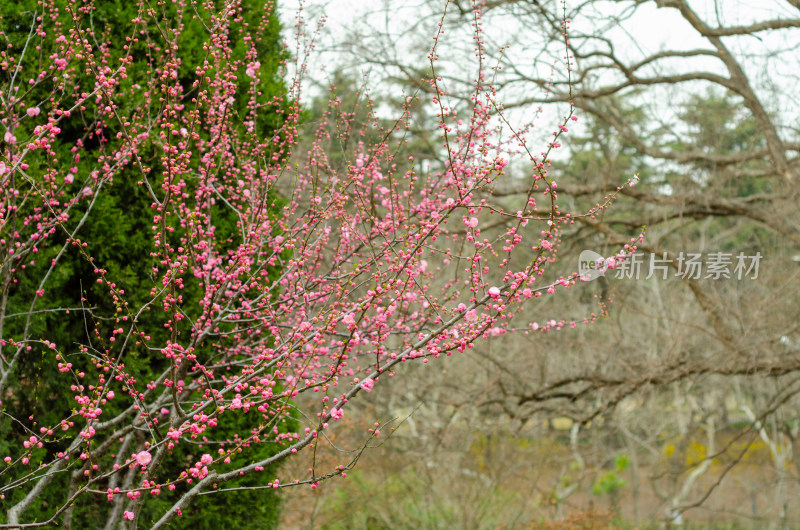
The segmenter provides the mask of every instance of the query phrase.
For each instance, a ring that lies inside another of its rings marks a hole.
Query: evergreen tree
[[[92,353],[106,347],[95,337],[109,334],[125,304],[129,309],[146,306],[154,280],[152,196],[139,182],[142,176],[136,164],[131,164],[103,186],[92,207],[90,221],[81,226],[77,236],[88,244],[84,250],[68,245],[36,306],[49,309],[25,316],[50,261],[59,253],[66,240],[65,231],[56,231],[48,245],[40,247],[36,263],[17,276],[17,282],[4,284],[4,299],[9,300],[4,335],[45,336],[63,348],[76,367],[82,362],[76,354],[83,348]],[[65,0],[43,3],[31,0],[0,4],[2,38],[13,53],[25,49],[28,54],[18,71],[7,66],[0,75],[10,86],[14,78],[34,78],[58,45],[48,30],[57,25],[90,25],[97,46],[106,52],[103,63],[113,66],[129,55],[127,75],[120,83],[118,92],[142,95],[134,86],[149,84],[155,54],[163,53],[171,43],[177,46],[180,65],[178,76],[186,103],[190,102],[198,70],[208,66],[208,13],[189,4],[162,3],[159,16],[147,15],[145,4],[115,0],[98,1],[79,6]],[[281,68],[287,56],[280,38],[280,26],[274,7],[255,0],[244,0],[231,33],[240,33],[227,61],[245,65],[260,62],[260,78],[255,99],[257,106],[274,107],[274,112],[259,112],[260,123],[247,125],[250,97],[238,97],[231,107],[238,134],[269,138],[279,133],[286,104]],[[53,157],[27,157],[28,173],[35,179],[57,163],[70,168],[74,181],[65,185],[76,186],[93,172],[109,141],[102,126],[104,118],[95,107],[85,107],[58,122],[61,132],[52,147]],[[172,524],[178,528],[274,527],[277,523],[280,501],[270,489],[237,492],[237,503],[230,503],[225,494],[208,496]],[[53,363],[43,362],[45,353],[33,352],[22,359],[18,377],[9,384],[15,409],[33,411],[40,425],[55,423],[69,412],[60,408],[66,401],[58,389],[69,388],[72,374],[58,371]],[[165,369],[166,359],[143,348],[134,348],[124,357],[126,368],[140,381],[149,381]],[[72,509],[72,525],[78,528],[101,528],[110,505],[105,498],[82,497]],[[55,81],[37,84],[26,100],[38,101],[41,113],[70,97],[69,88]],[[170,339],[165,312],[147,309],[139,316],[139,326],[151,335],[150,345],[165,345]],[[5,415],[0,418],[0,454],[30,436],[30,428]],[[140,161],[149,166],[154,185],[162,182],[165,169],[158,164],[158,145],[149,140],[139,148]],[[166,491],[147,500],[139,521],[145,525],[175,501]],[[198,312],[202,292],[197,284],[183,290],[182,310],[190,323]],[[230,210],[216,205],[217,235],[223,240],[235,232],[237,220]],[[96,282],[98,266],[126,293],[124,302],[109,296],[108,287]],[[176,475],[188,464],[181,445],[177,445],[166,467]],[[217,434],[242,432],[242,417],[223,416]],[[57,503],[43,494],[32,512],[47,518]],[[119,116],[132,116],[143,101],[130,96],[117,111]],[[248,453],[247,460],[260,459],[276,452],[276,445],[262,444],[257,451]],[[70,232],[79,225],[83,211],[76,211],[64,227]],[[86,90],[100,72],[91,72],[74,86]],[[65,448],[57,442],[47,445],[43,459]],[[251,89],[242,79],[236,93],[246,96]],[[121,412],[109,400],[107,416]],[[228,440],[209,443],[209,453]],[[37,206],[23,204],[21,216]],[[66,472],[60,479],[66,489],[70,477]],[[24,119],[17,134],[22,137],[27,126]],[[273,211],[279,210],[280,200],[274,196]],[[252,479],[231,486],[252,485]],[[81,16],[74,16],[74,9],[85,10]],[[19,501],[14,494],[6,502]]]

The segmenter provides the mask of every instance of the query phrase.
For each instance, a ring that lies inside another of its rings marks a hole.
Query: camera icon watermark
[[[699,280],[704,279],[757,279],[762,255],[758,252],[751,256],[741,252],[736,254],[728,252],[696,253],[679,253],[673,258],[662,252],[660,258],[655,254],[636,253],[626,256],[604,257],[595,251],[585,250],[580,253],[578,271],[580,280],[585,282],[594,280],[602,276],[610,275],[610,269],[616,279],[649,279],[656,277],[666,280],[672,270],[672,276],[687,279]]]
[[[617,263],[617,258],[612,257],[606,258],[594,251],[590,250],[585,250],[580,253],[578,272],[580,280],[585,282],[594,280],[605,275],[610,268],[613,269]]]

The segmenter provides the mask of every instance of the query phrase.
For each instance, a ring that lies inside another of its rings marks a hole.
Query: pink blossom
[[[245,72],[248,77],[255,78],[256,74],[261,65],[260,66],[260,62],[257,61],[252,63],[247,67]]]
[[[614,257],[610,257],[605,260],[605,262],[606,266],[611,269],[614,269],[616,266],[616,261]]]
[[[59,94],[10,100],[23,121],[6,120],[0,136],[0,182],[11,171],[41,168],[44,195],[19,212],[20,222],[1,231],[18,272],[36,257],[26,275],[46,270],[61,239],[58,227],[79,221],[92,201],[94,188],[115,185],[127,171],[146,200],[152,225],[141,228],[154,245],[140,253],[150,281],[123,287],[100,259],[92,276],[117,309],[97,317],[117,322],[106,338],[105,323],[96,329],[98,341],[131,338],[125,347],[161,353],[174,366],[162,376],[143,379],[137,368],[118,363],[68,363],[64,351],[42,337],[30,340],[50,347],[46,359],[66,375],[62,419],[19,443],[25,451],[8,452],[7,467],[53,465],[49,458],[80,466],[86,481],[126,470],[139,477],[131,484],[107,489],[108,500],[120,503],[192,486],[219,465],[232,463],[229,448],[250,449],[261,443],[287,444],[291,455],[342,418],[349,399],[369,400],[378,378],[403,376],[399,362],[446,363],[448,355],[510,333],[511,329],[551,331],[569,321],[510,324],[526,299],[544,295],[553,277],[548,269],[571,215],[554,218],[541,228],[520,230],[539,216],[533,196],[500,213],[481,189],[504,177],[503,170],[517,146],[492,132],[492,110],[480,103],[442,114],[441,126],[453,132],[447,167],[439,168],[414,154],[371,139],[375,115],[354,114],[345,172],[325,171],[327,142],[310,134],[307,145],[290,125],[271,138],[254,138],[256,124],[272,122],[274,110],[289,124],[297,124],[297,106],[259,92],[260,67],[250,40],[242,45],[253,53],[231,69],[201,66],[194,72],[204,80],[188,92],[177,83],[179,49],[142,64],[152,74],[117,86],[118,80],[139,69],[137,53],[118,64],[102,64],[103,51],[88,61],[98,68],[58,72],[56,86],[65,85],[71,101],[53,105]],[[93,430],[113,399],[132,411],[118,429],[139,427],[166,430],[163,440],[116,450],[121,460],[92,458],[89,447],[119,447],[117,429]],[[130,298],[148,300],[146,308],[166,312],[169,328],[185,346],[151,339],[123,305]],[[79,108],[101,119],[89,147],[76,137],[58,138],[61,123]],[[38,463],[42,446],[57,437],[52,430],[62,430],[88,448],[57,453]],[[546,153],[533,177],[548,203],[557,199]],[[147,120],[108,119],[120,108],[142,105],[141,116],[163,116],[156,128]],[[191,453],[183,464],[149,476],[169,449]],[[64,59],[47,52],[60,68],[95,52],[89,42]],[[5,201],[25,201],[31,186],[0,187]],[[292,199],[278,202],[271,191],[280,179],[292,181]],[[319,424],[283,427],[282,419],[295,410]],[[101,251],[96,241],[73,240],[84,258]],[[238,222],[217,226],[218,212],[233,209]],[[510,222],[479,238],[501,214]],[[163,391],[178,401],[151,408]],[[231,437],[219,454],[207,440]],[[237,428],[215,432],[228,413]],[[123,522],[136,520],[139,514],[126,503]],[[347,414],[356,429],[366,428],[353,409]],[[56,28],[54,37],[67,46],[69,31]],[[55,66],[43,69],[40,82],[52,76]],[[195,325],[199,333],[210,340],[192,342]],[[293,144],[311,148],[289,156]],[[531,249],[550,249],[531,261]],[[570,286],[574,275],[551,286]],[[404,130],[408,117],[399,117],[398,130]],[[246,36],[251,30],[231,33],[230,38]],[[559,126],[566,134],[571,114]],[[220,16],[239,16],[229,7]],[[379,437],[378,422],[368,432]],[[121,388],[120,401],[109,388]],[[72,151],[57,146],[68,140]],[[227,49],[214,57],[229,57]]]
[[[151,454],[147,451],[143,451],[134,455],[134,458],[139,465],[145,466],[151,462],[152,458]]]

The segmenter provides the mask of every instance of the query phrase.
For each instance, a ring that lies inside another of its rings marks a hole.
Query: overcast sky
[[[336,66],[344,66],[354,75],[369,74],[372,90],[398,91],[397,87],[380,83],[386,72],[343,52],[343,43],[354,40],[373,57],[400,61],[410,65],[427,66],[426,54],[431,44],[444,4],[423,0],[404,2],[377,0],[314,0],[302,3],[309,36],[314,33],[318,49],[309,62],[309,78],[323,83]],[[663,50],[711,49],[710,44],[699,36],[674,8],[658,8],[653,1],[631,11],[632,2],[598,2],[572,21],[572,33],[599,34],[613,41],[620,58],[634,61]],[[786,30],[778,32],[761,32],[755,36],[725,37],[725,43],[739,60],[768,110],[781,116],[784,136],[795,135],[800,115],[797,95],[800,91],[800,31]],[[558,60],[561,49],[551,49],[542,54],[546,41],[540,28],[527,26],[528,20],[495,9],[483,20],[487,49],[491,55],[502,46],[511,46],[505,53],[507,60],[520,68],[547,77],[547,70],[563,69]],[[693,10],[710,25],[742,25],[773,18],[797,18],[800,14],[784,0],[690,0]],[[446,35],[440,51],[444,59],[439,67],[452,78],[468,83],[474,73],[469,26],[446,23]],[[648,90],[653,121],[674,122],[676,109],[692,91],[702,91],[704,87],[685,84]],[[707,58],[661,61],[649,74],[679,72],[688,68],[728,75],[718,60]],[[280,0],[283,25],[290,32],[301,3],[294,0]],[[546,109],[545,113],[536,118],[542,135],[547,135],[563,109]],[[507,102],[539,89],[521,84],[508,89],[501,97]],[[534,115],[534,108],[515,110],[515,119],[524,122]],[[323,17],[324,29],[316,35],[313,29]],[[369,38],[377,32],[388,34],[388,39]],[[568,9],[579,4],[577,0],[566,0]],[[617,17],[621,24],[609,22],[611,16]],[[540,0],[559,5],[559,0]]]

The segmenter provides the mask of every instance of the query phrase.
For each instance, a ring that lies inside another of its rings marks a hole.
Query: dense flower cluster
[[[315,444],[321,432],[343,418],[351,400],[390,381],[404,362],[427,362],[464,351],[482,340],[506,333],[524,305],[580,282],[575,272],[547,282],[544,270],[554,262],[563,227],[574,221],[557,207],[557,186],[548,172],[550,152],[574,115],[570,108],[547,151],[529,158],[532,168],[525,208],[509,213],[491,201],[491,189],[503,176],[518,137],[495,128],[495,91],[479,71],[472,105],[451,109],[435,73],[436,47],[431,55],[433,104],[438,108],[446,165],[424,174],[402,150],[412,97],[382,142],[358,144],[343,163],[334,163],[323,147],[324,127],[307,153],[295,153],[300,115],[298,80],[293,82],[287,95],[264,104],[257,95],[262,68],[253,36],[235,2],[203,2],[206,31],[202,61],[187,80],[181,72],[179,22],[160,35],[137,36],[160,21],[143,2],[124,43],[97,44],[88,26],[89,7],[70,11],[73,25],[52,25],[38,16],[28,46],[36,46],[36,33],[56,33],[50,57],[29,64],[22,49],[1,51],[2,70],[12,76],[16,64],[26,63],[25,71],[2,90],[4,135],[0,160],[0,242],[4,299],[0,323],[11,318],[4,302],[18,279],[35,270],[35,289],[13,294],[27,304],[22,320],[43,311],[69,311],[40,305],[54,275],[67,274],[64,256],[72,251],[93,268],[91,281],[103,287],[112,311],[101,315],[82,297],[88,339],[83,344],[58,344],[29,326],[1,327],[3,405],[31,434],[7,455],[3,494],[22,489],[35,497],[66,470],[73,478],[50,521],[60,520],[78,496],[97,496],[119,507],[109,517],[135,522],[146,497],[177,491],[181,493],[156,526],[165,525],[202,491],[266,468]],[[103,250],[82,238],[83,226],[93,223],[93,208],[110,189],[132,180],[149,201],[149,226],[140,228],[149,240],[149,277],[126,284],[95,255]],[[30,356],[40,354],[64,375],[65,417],[45,425],[8,391]],[[92,129],[71,141],[69,161],[61,158],[62,127],[74,113],[94,118]],[[278,444],[273,455],[244,464],[234,460],[237,454],[264,443]],[[164,461],[181,446],[195,462],[168,476]],[[234,417],[239,430],[209,453],[206,445]],[[283,123],[273,136],[259,137],[257,125],[279,112]],[[8,522],[18,522],[34,499],[27,497],[8,507]],[[553,321],[522,326],[527,332],[555,330],[575,322]],[[312,485],[348,470],[344,466],[329,474],[294,480]],[[36,87],[52,91],[45,101],[31,99]],[[332,99],[326,119],[334,119],[340,100]],[[243,60],[233,59],[233,46],[246,47]],[[616,259],[636,250],[634,240]],[[370,124],[346,123],[353,131]],[[285,485],[265,476],[275,488]],[[131,302],[136,293],[147,301]],[[540,196],[548,206],[536,208]],[[301,422],[295,410],[306,410]]]

